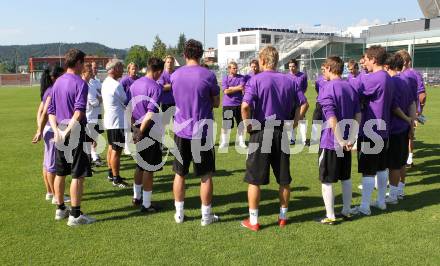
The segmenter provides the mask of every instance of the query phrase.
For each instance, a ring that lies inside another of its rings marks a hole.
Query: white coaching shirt
[[[127,98],[126,94],[121,84],[116,80],[111,77],[107,77],[102,84],[102,88],[101,90],[103,103],[104,113],[104,129],[122,129],[126,128],[124,118],[124,114],[126,107],[125,105]]]

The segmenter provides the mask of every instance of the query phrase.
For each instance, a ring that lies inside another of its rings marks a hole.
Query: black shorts
[[[92,176],[91,167],[88,154],[84,150],[84,145],[86,141],[86,137],[85,126],[81,126],[79,136],[78,143],[71,152],[72,157],[68,161],[69,157],[67,151],[65,152],[56,148],[55,161],[56,175],[60,176],[64,176],[71,175],[73,179]],[[64,146],[68,146],[70,141],[70,136],[67,136],[64,142]]]
[[[164,113],[170,108],[175,106],[175,104],[161,104],[161,111],[163,112],[163,116],[162,120],[164,124],[168,124],[170,123],[171,119],[174,115],[174,114],[173,112],[172,116],[166,116]]]
[[[364,174],[362,175],[375,176],[378,171],[382,171],[387,169],[388,165],[387,157],[388,143],[389,145],[388,139],[383,139],[384,145],[383,149],[379,153],[375,154],[366,154],[364,150],[364,145],[370,145],[370,148],[374,148],[374,142],[370,139],[364,136],[358,138],[357,142],[358,160],[358,172]]]
[[[114,150],[118,151],[123,149],[125,141],[124,129],[108,129],[107,131],[108,145],[111,145],[113,150]],[[120,145],[117,144],[119,143]]]
[[[287,185],[291,183],[292,179],[290,173],[290,154],[282,152],[282,145],[284,145],[286,152],[289,148],[289,143],[287,133],[283,132],[282,128],[274,128],[270,152],[263,152],[262,149],[264,130],[254,131],[250,132],[249,147],[254,146],[258,143],[258,147],[256,151],[248,155],[246,163],[246,172],[244,181],[250,184],[257,185],[265,185],[269,184],[270,167],[272,167],[277,183],[281,185]],[[282,143],[283,138],[283,134],[285,134],[284,139],[284,143]]]
[[[352,158],[351,151],[342,150],[343,156],[338,158],[338,154],[335,150],[323,149],[319,149],[319,161],[318,159],[319,167],[319,178],[322,183],[335,183],[339,180],[346,180],[350,179],[351,175],[351,170]]]
[[[196,161],[194,157],[193,150],[191,146],[191,141],[201,141],[201,145],[205,145],[207,141],[206,139],[198,140],[185,139],[175,135],[174,140],[176,144],[176,147],[181,156],[182,162],[179,162],[178,158],[175,158],[173,164],[173,171],[177,174],[181,176],[186,176],[189,172],[189,167],[192,161],[193,163],[194,172],[196,176],[203,176],[207,174],[215,172],[215,156],[214,147],[207,151],[200,151],[200,160]]]
[[[144,171],[152,172],[156,172],[162,170],[162,151],[159,142],[150,137],[149,136],[149,131],[146,131],[142,139],[149,138],[154,143],[147,147],[142,150],[141,142],[136,143],[136,152],[135,159],[138,169]]]
[[[234,118],[238,127],[242,120],[241,113],[241,106],[224,106],[223,109],[223,121],[222,125],[223,129],[230,129],[234,128]],[[229,123],[231,123],[230,125],[229,127]]]
[[[315,110],[314,110],[312,119],[315,120],[323,120],[322,108],[320,104],[317,101],[315,108]]]
[[[408,145],[409,138],[408,137],[408,131],[397,134],[391,134],[389,139],[388,160],[388,168],[394,170],[402,169],[401,168],[406,165],[407,160],[409,152]]]

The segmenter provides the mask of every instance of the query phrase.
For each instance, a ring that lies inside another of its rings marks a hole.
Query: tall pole
[[[206,48],[206,0],[203,0],[203,47],[205,51]]]

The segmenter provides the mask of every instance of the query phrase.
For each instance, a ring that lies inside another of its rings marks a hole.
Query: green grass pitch
[[[392,206],[386,211],[374,211],[372,216],[342,223],[336,226],[324,226],[315,222],[314,218],[325,215],[317,173],[317,154],[308,153],[308,149],[291,157],[291,168],[293,179],[291,200],[288,214],[290,223],[283,230],[277,226],[278,204],[277,186],[273,177],[270,185],[263,187],[260,211],[262,230],[256,233],[240,228],[240,221],[248,215],[246,185],[242,180],[245,167],[245,155],[240,155],[232,148],[228,154],[216,154],[217,171],[214,178],[214,190],[213,211],[221,217],[221,222],[205,228],[200,227],[199,179],[191,175],[187,177],[185,208],[188,219],[184,224],[176,225],[173,218],[174,208],[172,190],[173,176],[170,157],[163,171],[156,174],[153,199],[166,208],[163,212],[151,215],[141,215],[131,205],[132,189],[113,188],[106,178],[106,167],[98,168],[93,178],[87,178],[82,210],[99,220],[96,224],[70,229],[65,222],[54,222],[55,207],[44,200],[45,193],[41,173],[43,146],[30,144],[36,128],[35,114],[38,103],[38,87],[24,88],[1,87],[0,92],[0,236],[0,265],[132,264],[175,265],[296,265],[341,265],[379,265],[436,265],[440,264],[440,143],[439,139],[440,117],[440,88],[428,88],[428,100],[426,110],[428,124],[418,127],[414,168],[410,170],[407,178],[406,197],[399,205]],[[353,204],[360,204],[360,192],[357,188],[361,178],[357,171],[356,156],[353,156]],[[122,176],[132,179],[135,166],[134,161],[128,157],[122,159]],[[308,114],[310,120],[314,107],[315,93],[311,86],[307,94],[311,107]],[[340,185],[336,184],[336,209],[341,209]],[[215,111],[216,120],[220,121],[220,108]]]

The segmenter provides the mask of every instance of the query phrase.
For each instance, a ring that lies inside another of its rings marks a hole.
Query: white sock
[[[282,219],[286,220],[287,218],[287,214],[288,210],[287,206],[286,208],[282,207],[280,207],[280,211],[279,218]]]
[[[334,200],[333,187],[331,183],[323,183],[322,186],[322,194],[326,210],[326,214],[327,218],[331,219],[335,219],[334,208]]]
[[[302,143],[305,143],[306,141],[307,126],[306,122],[300,122],[299,124],[299,128],[301,140]]]
[[[388,181],[388,171],[386,170],[378,172],[377,173],[377,179],[378,187],[377,200],[379,204],[385,204],[385,199]]]
[[[399,195],[403,195],[404,193],[405,183],[401,182],[400,181],[398,185]]]
[[[311,138],[311,142],[316,143],[319,141],[319,135],[320,131],[319,128],[322,127],[318,124],[314,124],[316,123],[312,124]]]
[[[183,200],[182,202],[175,201],[175,205],[176,213],[177,215],[183,218],[184,214],[184,204]]]
[[[152,191],[145,191],[144,189],[143,194],[143,205],[145,208],[149,208],[151,205]]]
[[[99,158],[98,155],[94,149],[92,147],[91,154],[92,160],[95,161]]]
[[[245,143],[244,137],[243,133],[242,135],[239,135],[239,142],[241,143]]]
[[[227,133],[221,133],[221,140],[220,138],[221,142],[220,140],[221,144],[228,142],[227,141]]]
[[[255,225],[258,224],[258,209],[249,209],[249,211],[250,221],[251,225]]]
[[[390,186],[390,190],[389,197],[394,200],[398,200],[397,199],[399,192],[399,188],[395,186],[391,185]]]
[[[134,198],[139,200],[140,199],[141,199],[142,188],[142,184],[140,185],[134,184],[133,188]]]
[[[342,188],[343,206],[342,213],[346,213],[344,214],[350,213],[351,208],[352,194],[352,183],[351,179],[349,179],[341,182]]]
[[[203,219],[205,220],[210,218],[211,212],[211,205],[208,205],[206,206],[202,204],[201,208],[202,218]]]
[[[374,189],[375,179],[373,176],[363,176],[362,181],[362,187],[363,185],[362,192],[362,198],[360,207],[364,210],[370,210],[370,205],[372,193]]]
[[[407,164],[412,164],[413,162],[413,153],[409,153],[407,160]]]

